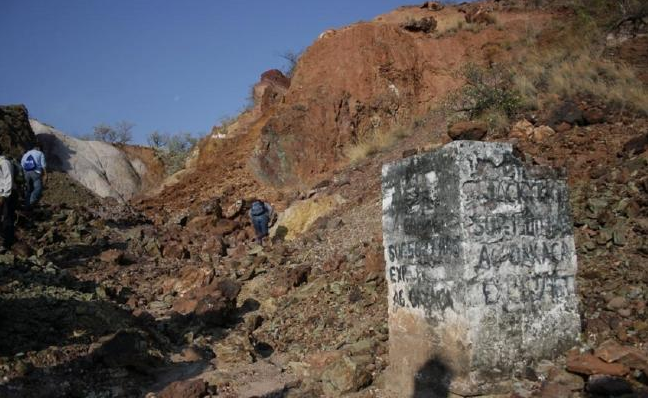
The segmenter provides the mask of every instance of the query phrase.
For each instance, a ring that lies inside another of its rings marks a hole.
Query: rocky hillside
[[[449,7],[438,11],[426,7],[406,6],[368,22],[357,23],[337,30],[326,31],[302,55],[295,70],[291,85],[273,116],[264,124],[260,141],[257,145],[253,163],[257,175],[275,185],[302,183],[313,184],[326,177],[338,166],[345,163],[344,148],[371,135],[409,125],[427,114],[448,93],[463,83],[456,75],[467,60],[479,63],[506,60],[508,55],[503,50],[504,43],[515,41],[523,36],[530,19],[540,29],[550,16],[539,12],[498,13],[498,25],[485,26],[477,35],[466,32],[444,36],[432,34],[435,26],[424,26],[423,21],[434,21],[440,31],[464,16],[457,8]]]
[[[506,47],[526,36],[530,20],[538,30],[552,19],[551,12],[533,9],[507,11],[495,2],[485,7],[503,9],[497,15],[497,23],[463,24],[466,10],[455,7],[437,9],[417,6],[405,6],[370,21],[324,32],[300,57],[290,80],[274,69],[264,73],[253,89],[253,107],[232,121],[216,127],[201,144],[196,159],[214,173],[188,173],[186,179],[173,187],[169,196],[162,193],[163,202],[170,206],[174,201],[182,202],[196,195],[221,196],[224,188],[241,181],[250,186],[249,192],[260,192],[272,196],[264,187],[288,191],[307,190],[323,180],[330,179],[334,172],[348,163],[347,148],[380,134],[397,134],[413,125],[434,128],[428,122],[430,112],[453,90],[462,85],[461,68],[468,62],[483,64],[512,59]],[[408,24],[432,19],[435,25],[424,29],[410,28]],[[229,175],[215,182],[211,175]]]
[[[21,105],[12,105],[8,106],[0,106],[0,154],[4,155],[8,155],[19,161],[25,151],[29,150],[36,141],[34,134],[29,123],[28,112],[25,106]]]
[[[648,108],[643,105],[646,89],[640,79],[647,31],[622,25],[610,34],[595,35],[584,49],[585,33],[612,11],[566,6],[557,0],[539,10],[539,2],[495,1],[445,8],[434,2],[400,8],[371,21],[324,33],[302,56],[291,80],[275,71],[264,74],[254,90],[255,105],[232,123],[217,127],[202,143],[192,163],[175,182],[158,195],[129,204],[72,203],[65,200],[42,207],[31,217],[18,217],[19,242],[0,262],[0,395],[10,397],[92,396],[97,397],[317,397],[321,396],[394,397],[385,382],[390,338],[387,326],[387,298],[381,230],[381,168],[384,163],[435,148],[456,138],[512,142],[528,163],[567,168],[579,266],[577,278],[582,324],[581,345],[510,376],[508,397],[642,397],[647,393],[648,251]],[[253,244],[253,230],[246,213],[254,197],[266,198],[280,211],[271,243],[264,247]],[[348,148],[366,149],[351,162]],[[514,76],[506,77],[501,64],[514,66]]]

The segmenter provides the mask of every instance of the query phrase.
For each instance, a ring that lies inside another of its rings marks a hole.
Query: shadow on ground
[[[444,360],[436,356],[429,359],[418,371],[414,381],[414,390],[412,398],[448,398],[449,390],[453,375],[449,367]]]

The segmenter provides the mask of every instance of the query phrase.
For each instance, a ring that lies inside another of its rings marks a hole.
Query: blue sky
[[[102,122],[111,124],[124,120],[134,123],[134,142],[144,143],[150,131],[206,133],[225,116],[233,116],[244,107],[251,87],[265,70],[283,67],[284,61],[278,54],[307,47],[324,30],[371,18],[407,3],[402,0],[338,0],[316,1],[294,0],[181,0],[2,0],[0,19],[0,36],[3,40],[0,62],[0,104],[25,103],[32,116],[74,136],[90,133],[93,126]]]

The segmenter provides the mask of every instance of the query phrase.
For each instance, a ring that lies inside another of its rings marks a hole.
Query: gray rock
[[[371,356],[360,356],[354,357],[344,356],[334,362],[326,368],[322,375],[323,392],[328,396],[340,396],[345,393],[354,392],[369,384],[371,380],[371,375],[366,368],[371,362]]]

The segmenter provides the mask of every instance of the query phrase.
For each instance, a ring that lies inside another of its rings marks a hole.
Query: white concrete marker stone
[[[580,327],[575,281],[577,267],[571,215],[566,180],[561,171],[525,164],[514,155],[511,144],[468,141],[455,141],[434,152],[408,158],[383,166],[383,230],[389,297],[390,359],[389,388],[405,396],[446,397],[449,391],[464,396],[505,392],[510,388],[508,381],[539,360],[551,358],[563,353],[577,343]]]

